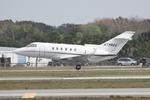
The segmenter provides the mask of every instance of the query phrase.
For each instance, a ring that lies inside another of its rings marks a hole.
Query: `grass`
[[[101,66],[103,67],[97,66],[93,66],[95,67],[89,66],[91,67],[83,67],[83,69],[90,69],[88,70],[86,70],[76,71],[75,69],[66,67],[64,68],[57,67],[55,68],[0,68],[0,77],[28,77],[33,76],[53,77],[67,77],[86,76],[100,76],[123,75],[150,75],[150,70],[149,68],[129,67],[113,67],[107,66],[109,67]],[[0,81],[0,90],[23,89],[60,89],[79,88],[149,88],[150,86],[150,79],[126,79],[122,80],[117,79],[119,80],[55,80],[31,81]],[[123,96],[125,97],[119,96],[112,96],[108,97],[42,97],[31,99],[11,98],[0,98],[0,100],[150,100],[150,97],[137,97]],[[90,70],[91,69],[94,69],[116,69],[118,70]],[[126,70],[121,70],[123,69],[128,69]],[[131,69],[136,69],[134,70],[129,70]]]
[[[17,89],[60,89],[77,88],[149,88],[150,86],[150,80],[146,79],[141,79],[135,80],[131,79],[133,80],[125,79],[127,80],[66,80],[68,81],[64,80],[59,80],[43,81],[0,81],[0,90]]]
[[[0,81],[0,87],[1,91],[3,89],[45,89],[64,88],[145,88],[150,87],[150,79],[129,79],[111,80],[106,80],[102,79],[104,80],[52,80],[34,81]],[[120,76],[127,75],[150,75],[150,69],[148,68],[130,67],[135,69],[136,70],[131,70],[127,67],[115,67],[117,66],[111,68],[114,68],[121,69],[119,70],[91,70],[88,68],[90,70],[84,70],[77,71],[74,69],[66,67],[64,68],[41,68],[30,68],[32,69],[26,68],[14,68],[2,69],[1,67],[0,73],[0,77],[71,77],[90,76],[103,76],[122,75]],[[94,66],[97,67],[98,69],[102,69],[106,67],[103,66],[101,67],[99,66]],[[120,70],[122,69],[128,69],[126,70]]]
[[[43,97],[31,99],[27,99],[15,98],[0,98],[0,100],[150,100],[150,97],[138,97],[124,96],[111,96],[109,97]]]
[[[75,68],[75,66],[63,66],[65,67],[57,66],[59,67],[55,66],[57,67],[51,66],[49,67],[0,67],[0,70],[74,70]],[[142,67],[138,66],[82,66],[82,69],[122,69],[135,68],[139,68],[144,69]]]
[[[24,69],[73,69],[76,67],[74,66],[61,66],[63,67],[59,66],[55,66],[41,67],[43,66],[39,67],[27,67],[17,66],[15,67],[0,67],[0,69],[10,69],[8,70],[13,69],[17,70]],[[117,69],[120,68],[142,68],[139,66],[80,66],[84,69],[94,69],[92,68],[97,69],[95,68],[100,69],[106,68],[104,69],[109,68]]]
[[[74,71],[76,70],[72,71],[55,71],[39,70],[41,71],[37,70],[33,70],[35,71],[30,70],[28,71],[0,71],[0,77],[28,77],[32,76],[36,77],[40,76],[43,77],[41,76],[48,77],[72,77],[87,76],[105,76],[120,75],[150,75],[150,70],[143,70],[145,71],[137,70],[139,71],[135,70],[132,71],[128,70],[112,70],[106,71],[104,70],[100,71],[102,70],[88,71]]]
[[[18,67],[16,68],[0,68],[0,77],[30,77],[32,76],[37,77],[41,76],[42,77],[70,77],[87,76],[103,76],[120,75],[150,75],[150,68],[141,68],[137,66],[133,67],[128,66],[124,67],[108,66],[85,66],[79,71],[77,71],[71,67],[56,67],[48,68],[50,67],[42,68],[27,68],[23,67],[23,68]],[[94,67],[94,71],[93,69]]]

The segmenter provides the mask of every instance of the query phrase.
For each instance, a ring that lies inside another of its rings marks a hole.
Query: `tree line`
[[[84,24],[68,24],[70,23],[59,25],[61,26],[55,26],[47,25],[43,23],[39,23],[30,21],[18,21],[14,22],[11,20],[6,20],[0,21],[0,46],[11,47],[21,47],[26,45],[32,42],[44,42],[59,43],[80,44],[100,44],[117,35],[125,31],[134,31],[136,32],[134,37],[133,40],[128,43],[127,44],[121,51],[118,56],[128,56],[136,58],[139,58],[145,56],[150,56],[150,19],[128,18],[119,17],[115,19],[108,18],[102,19],[97,19],[94,21],[90,23]]]

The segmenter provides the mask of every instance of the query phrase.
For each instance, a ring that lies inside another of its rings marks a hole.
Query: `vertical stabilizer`
[[[117,54],[129,40],[132,40],[132,36],[133,36],[135,32],[131,31],[127,31],[111,39],[100,45],[100,49],[101,49],[110,53],[111,54]]]

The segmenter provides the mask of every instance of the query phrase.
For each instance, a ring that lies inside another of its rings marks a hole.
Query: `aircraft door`
[[[45,56],[45,48],[44,47],[40,47],[39,50],[39,58],[44,58]]]

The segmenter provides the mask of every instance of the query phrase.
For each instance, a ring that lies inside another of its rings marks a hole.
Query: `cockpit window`
[[[37,47],[37,44],[30,44],[25,47]]]

